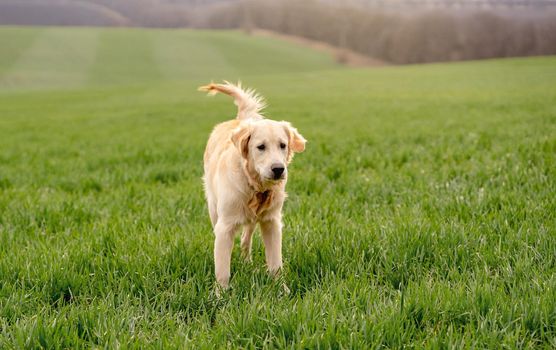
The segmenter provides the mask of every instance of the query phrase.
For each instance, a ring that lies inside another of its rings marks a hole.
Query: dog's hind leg
[[[241,254],[244,259],[249,262],[253,261],[252,260],[251,253],[252,239],[252,235],[255,229],[256,225],[255,223],[246,223],[243,228],[243,232],[241,238]]]

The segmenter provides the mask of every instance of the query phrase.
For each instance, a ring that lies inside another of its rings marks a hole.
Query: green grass
[[[158,81],[194,81],[198,84],[213,80],[221,80],[223,76],[233,80],[259,75],[276,75],[286,73],[316,71],[338,68],[331,57],[302,47],[278,40],[244,35],[238,32],[219,32],[203,31],[123,29],[73,28],[25,28],[5,27],[0,29],[0,91],[27,91],[31,89],[59,89],[146,84]]]
[[[29,47],[40,30],[34,29],[28,29],[22,30],[18,28],[3,28],[0,32],[0,55],[0,74],[4,73],[8,69],[12,68],[13,63],[17,60],[22,51]]]
[[[5,88],[12,89],[22,88],[29,89],[80,87],[85,83],[88,77],[88,69],[94,60],[97,37],[96,31],[82,30],[73,32],[66,29],[55,28],[42,30],[32,29],[27,29],[15,31],[8,29],[9,37],[4,37],[1,43],[8,42],[7,47],[16,46],[22,49],[22,44],[9,44],[19,42],[20,38],[27,40],[25,49],[15,50],[10,54],[12,63],[4,69],[0,77],[0,91]]]
[[[281,42],[247,37],[239,33],[78,29],[29,29],[37,34],[14,34],[28,29],[1,29],[2,44],[22,47],[8,59],[1,58],[0,81],[34,64],[27,81],[0,87],[0,348],[238,348],[378,348],[422,347],[433,348],[555,348],[556,335],[556,57],[367,69],[345,69],[334,65],[329,57]],[[263,246],[255,235],[253,265],[242,263],[237,245],[233,253],[231,291],[218,300],[213,294],[212,234],[201,186],[203,148],[212,126],[236,113],[231,100],[225,97],[206,98],[194,88],[211,79],[235,79],[240,77],[264,94],[270,102],[268,116],[291,121],[309,141],[306,152],[296,156],[290,170],[289,195],[284,211],[284,280],[292,291],[287,297],[265,272]],[[45,41],[56,37],[69,42],[73,57],[87,57],[80,66],[53,59],[40,66],[34,57],[56,53]],[[240,54],[235,48],[252,49],[257,55]],[[51,77],[36,85],[35,76]],[[27,42],[10,42],[27,35]],[[136,57],[128,65],[122,57]]]

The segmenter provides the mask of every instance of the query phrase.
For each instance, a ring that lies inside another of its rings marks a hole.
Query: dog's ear
[[[305,149],[306,139],[288,122],[283,122],[284,125],[289,136],[289,146],[292,151],[298,153],[303,152]]]
[[[288,122],[282,122],[284,126],[289,137],[289,148],[288,161],[292,161],[291,160],[293,156],[293,153],[299,153],[305,150],[306,139]]]
[[[248,155],[248,148],[249,142],[251,135],[251,127],[248,125],[243,125],[233,130],[231,138],[232,142],[235,146],[240,152],[243,158],[247,159]]]

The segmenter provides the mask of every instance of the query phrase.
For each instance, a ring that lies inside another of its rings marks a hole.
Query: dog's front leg
[[[214,228],[215,234],[214,254],[215,268],[215,274],[217,282],[222,288],[226,289],[229,285],[230,273],[230,266],[234,235],[237,225],[218,221]]]
[[[265,252],[267,267],[269,271],[272,275],[276,275],[282,267],[282,255],[281,251],[282,237],[282,224],[280,218],[275,218],[268,221],[264,221],[260,223],[265,248]]]

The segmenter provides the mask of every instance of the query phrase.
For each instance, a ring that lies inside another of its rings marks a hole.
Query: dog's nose
[[[274,175],[274,179],[279,179],[282,175],[283,174],[285,169],[283,165],[281,164],[273,164],[271,167],[271,169]]]

